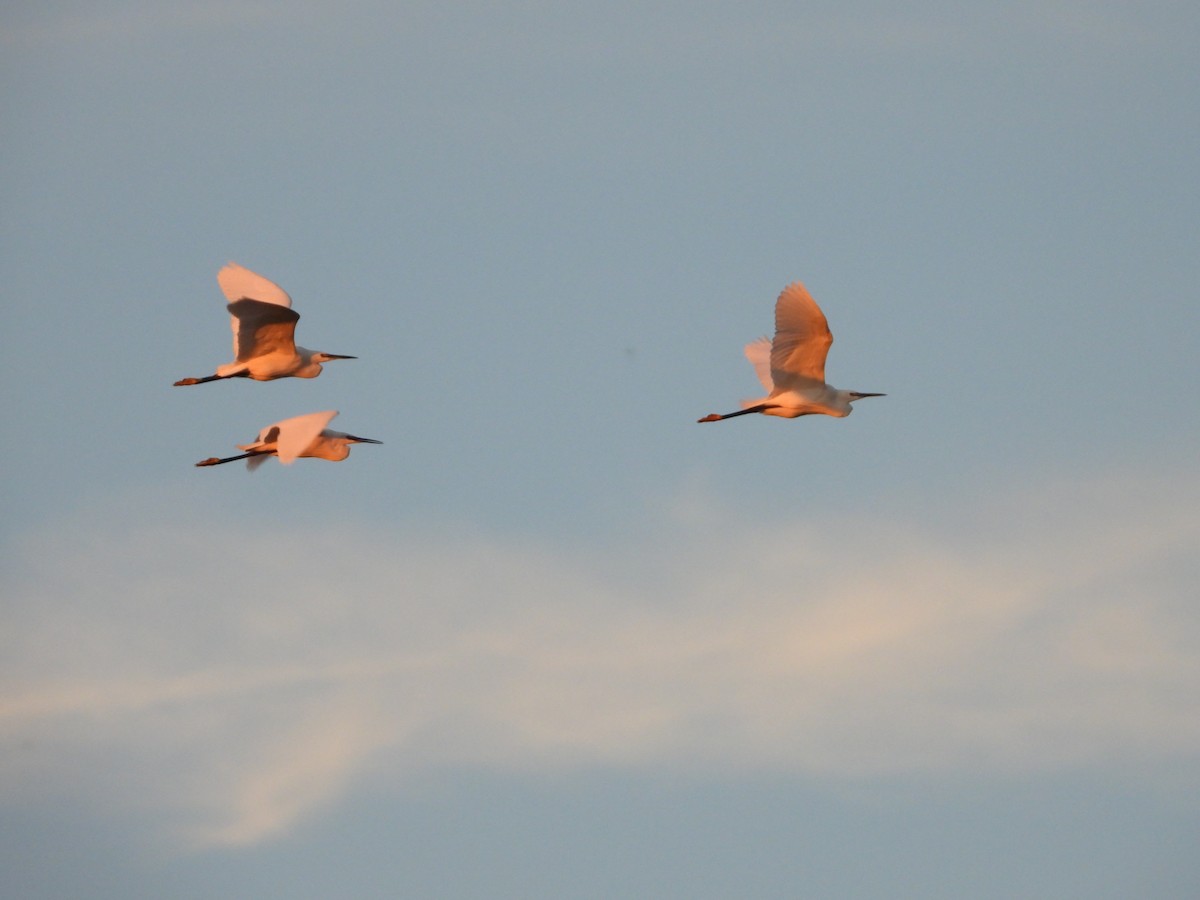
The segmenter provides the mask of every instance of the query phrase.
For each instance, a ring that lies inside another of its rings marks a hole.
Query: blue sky
[[[1199,14],[1191,3],[614,3],[199,3],[23,3],[0,14],[3,103],[4,452],[0,869],[15,897],[186,897],[1184,897],[1200,893],[1200,666],[1197,366]],[[799,278],[824,308],[836,337],[826,372],[837,387],[888,393],[848,417],[694,423],[758,390],[741,345],[770,330],[777,291]],[[217,269],[232,259],[278,282],[294,297],[303,344],[360,359],[331,364],[318,380],[171,386],[231,358]],[[381,440],[343,462],[194,469],[275,420],[338,408],[337,428]]]

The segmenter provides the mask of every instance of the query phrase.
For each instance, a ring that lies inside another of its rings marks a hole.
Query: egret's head
[[[838,390],[836,393],[836,402],[830,403],[827,414],[841,417],[850,415],[853,411],[852,403],[857,400],[864,397],[885,396],[882,394],[858,392],[853,391]]]
[[[291,373],[292,377],[309,378],[316,378],[321,372],[323,363],[333,360],[344,359],[356,359],[357,357],[327,353],[297,346],[296,351],[304,363]]]

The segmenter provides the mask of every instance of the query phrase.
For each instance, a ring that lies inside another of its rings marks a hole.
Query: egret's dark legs
[[[761,404],[727,414],[711,414],[696,421],[699,423],[711,422],[726,419],[743,415],[761,412],[766,409],[772,406],[769,404]]]
[[[221,379],[223,377],[215,374],[210,376],[199,378],[191,377],[182,379],[175,382],[173,386],[185,386],[209,382]]]
[[[230,375],[220,375],[214,374],[209,376],[198,378],[184,378],[174,383],[174,386],[184,386],[197,384],[237,377],[249,377],[249,371],[243,371]]]
[[[256,456],[274,454],[276,450],[256,450],[239,455],[227,458],[218,458],[214,457],[203,460],[195,464],[196,467],[212,466],[245,459]]]

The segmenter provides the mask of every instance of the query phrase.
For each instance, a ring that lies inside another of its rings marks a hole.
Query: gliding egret
[[[866,397],[886,396],[882,394],[839,390],[825,383],[824,368],[827,354],[833,340],[825,317],[802,283],[794,282],[783,289],[776,302],[776,329],[773,341],[764,337],[745,346],[744,352],[768,393],[768,397],[744,401],[742,410],[725,414],[711,414],[697,421],[705,423],[753,413],[790,418],[813,414],[846,417],[852,412],[851,402]]]
[[[291,298],[282,288],[260,275],[234,263],[230,263],[219,271],[217,278],[222,291],[229,301],[227,309],[231,315],[235,361],[217,367],[215,374],[197,378],[185,378],[175,382],[175,386],[191,385],[229,378],[244,377],[264,381],[285,377],[316,378],[320,373],[324,362],[337,359],[353,359],[357,357],[313,351],[294,344],[294,330],[300,315],[291,309]]]
[[[360,437],[324,428],[339,412],[331,410],[304,415],[277,422],[261,430],[256,440],[248,445],[236,445],[244,454],[226,458],[209,458],[194,464],[199,467],[218,465],[243,459],[247,459],[247,468],[252,471],[272,456],[276,456],[282,464],[290,464],[300,457],[320,458],[332,461],[345,460],[350,452],[350,445],[356,443],[382,444],[381,441]]]

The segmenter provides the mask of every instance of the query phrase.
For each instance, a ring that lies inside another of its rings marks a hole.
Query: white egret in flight
[[[846,417],[852,412],[851,402],[864,397],[886,396],[884,394],[839,390],[825,383],[824,368],[827,354],[833,340],[825,317],[802,283],[794,282],[783,289],[776,302],[776,329],[773,341],[764,337],[747,345],[744,352],[768,393],[765,398],[743,401],[741,410],[725,414],[709,414],[697,422],[710,422],[753,413],[790,418],[813,414]]]
[[[175,386],[191,385],[229,378],[244,377],[264,381],[285,377],[316,378],[320,373],[324,362],[337,359],[353,359],[357,357],[313,351],[295,344],[294,333],[299,314],[291,309],[291,298],[282,288],[262,276],[234,263],[230,263],[219,271],[217,278],[222,291],[229,301],[227,308],[231,316],[235,362],[217,366],[215,374],[197,378],[185,378],[175,382]]]
[[[246,459],[248,469],[254,470],[271,456],[276,456],[282,464],[290,464],[300,457],[320,458],[332,461],[345,460],[350,452],[350,445],[356,443],[382,444],[379,441],[330,430],[325,427],[339,412],[330,410],[299,416],[275,423],[261,430],[256,440],[248,445],[237,445],[243,454],[226,458],[209,458],[194,464],[199,467],[216,465]]]

